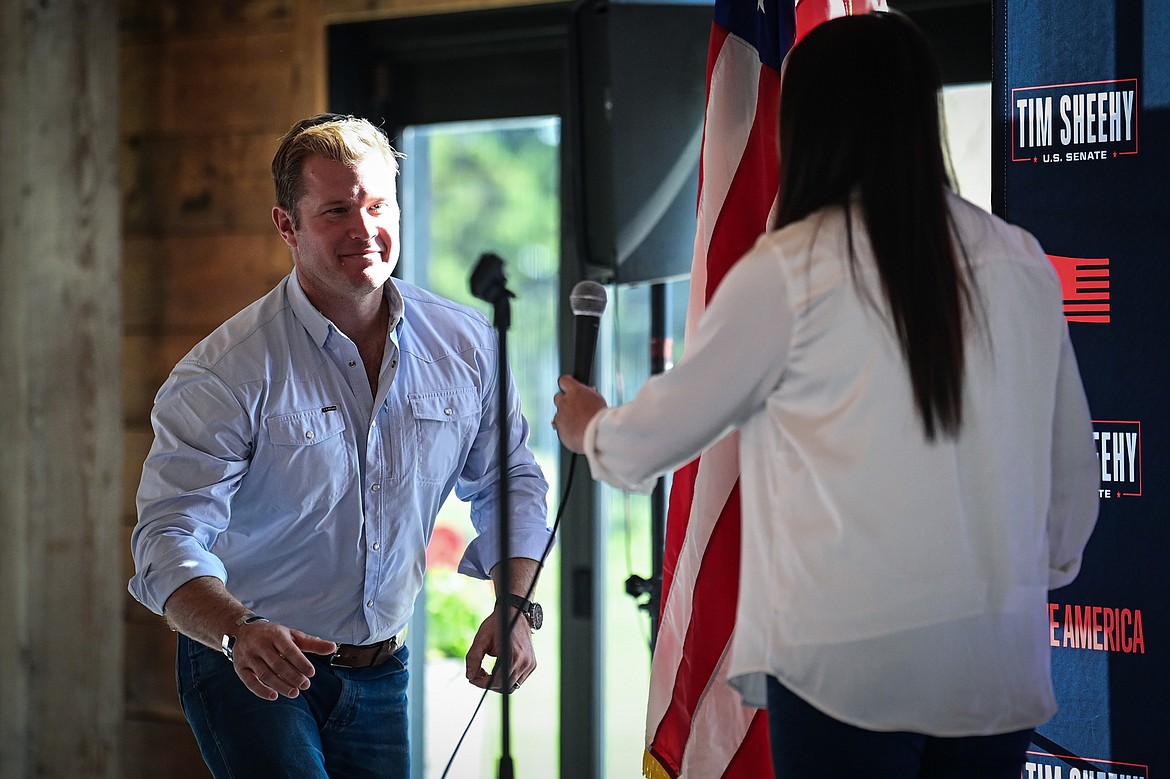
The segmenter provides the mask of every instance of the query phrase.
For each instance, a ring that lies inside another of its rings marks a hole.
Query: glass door
[[[508,356],[531,432],[530,444],[548,479],[550,525],[556,509],[560,444],[549,424],[560,361],[556,350],[560,260],[560,121],[554,116],[413,126],[404,130],[402,147],[403,278],[491,316],[490,307],[470,296],[468,279],[481,253],[492,251],[504,259],[508,286],[514,292]],[[493,596],[490,584],[457,574],[455,568],[472,531],[466,504],[452,497],[441,510],[428,553],[428,573],[411,628],[413,668],[411,689],[415,778],[439,779],[450,762],[449,778],[496,777],[501,750],[499,697],[490,694],[477,711],[483,693],[464,679],[464,656],[481,619],[490,612]],[[640,775],[650,660],[650,620],[642,597],[631,596],[626,587],[630,576],[650,577],[650,499],[605,489],[599,511],[604,545],[603,649],[604,776],[623,777]],[[518,695],[511,698],[512,753],[518,778],[559,776],[559,555],[555,546],[539,579],[538,598],[545,605],[546,624],[533,638],[540,666]],[[609,288],[610,304],[603,318],[595,372],[597,386],[612,403],[630,399],[650,374],[650,293],[645,286]],[[668,364],[680,354],[687,281],[668,284],[674,345],[666,350]],[[575,489],[582,489],[589,473],[582,462]]]
[[[555,116],[409,127],[403,134],[402,189],[403,229],[402,277],[435,293],[479,309],[491,320],[491,308],[469,294],[469,277],[481,253],[492,251],[504,259],[509,289],[516,293],[508,335],[509,361],[531,430],[530,444],[550,484],[550,517],[555,508],[559,444],[549,424],[552,391],[558,374],[556,319],[560,244],[559,121]],[[428,552],[428,571],[411,630],[414,653],[411,689],[415,776],[438,779],[450,763],[448,777],[496,777],[501,748],[499,695],[489,694],[475,714],[483,692],[465,680],[465,653],[482,619],[492,611],[492,584],[456,574],[456,567],[472,532],[467,505],[452,496],[440,512]],[[511,703],[511,753],[519,776],[557,776],[559,627],[556,608],[548,608],[544,627],[533,636],[539,667]],[[550,605],[558,602],[558,557],[555,547],[540,576],[537,599]]]

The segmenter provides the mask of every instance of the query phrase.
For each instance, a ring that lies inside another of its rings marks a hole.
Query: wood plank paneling
[[[552,4],[547,0],[320,0],[321,14],[324,19],[331,23],[364,21],[377,19],[475,11],[514,6]]]
[[[244,133],[283,133],[312,98],[315,80],[322,77],[303,66],[306,53],[300,50],[299,28],[251,34],[235,29],[225,29],[220,37],[167,40],[122,46],[122,71],[128,75],[124,82],[123,132],[127,137],[172,136],[204,137]]]
[[[262,133],[197,136],[137,137],[125,144],[122,159],[122,179],[125,228],[128,235],[153,235],[238,233],[245,232],[274,234],[270,213],[275,198],[269,167],[278,140],[291,124],[291,120],[286,124]]]
[[[141,428],[149,435],[149,416],[155,395],[173,367],[202,337],[202,333],[193,332],[188,334],[166,335],[159,333],[127,334],[123,339],[122,355],[123,385],[123,416],[128,436],[137,433],[136,428]],[[136,489],[145,453],[144,449],[134,468],[134,472],[127,475],[134,480],[130,486]]]
[[[168,718],[133,719],[127,723],[125,735],[125,764],[123,776],[127,779],[206,779],[211,775],[205,766],[191,731],[185,720],[176,720]]]
[[[123,43],[132,43],[163,38],[204,37],[220,37],[226,29],[240,33],[269,32],[282,29],[290,29],[295,25],[298,0],[203,0],[198,3],[161,2],[157,0],[121,0],[119,25]]]
[[[127,594],[127,601],[138,607],[128,609],[126,625],[125,682],[125,699],[128,719],[166,719],[184,722],[178,698],[175,665],[176,635],[168,626],[165,619],[150,612],[136,603]]]
[[[247,305],[273,288],[292,268],[289,251],[269,221],[266,230],[258,234],[210,234],[178,237],[128,236],[124,242],[125,296],[124,321],[129,334],[155,331],[206,334]]]

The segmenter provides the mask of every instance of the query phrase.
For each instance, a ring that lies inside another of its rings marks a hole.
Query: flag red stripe
[[[707,260],[708,271],[706,296],[708,301],[730,268],[752,247],[757,239],[767,229],[767,221],[777,190],[779,178],[776,146],[779,96],[778,92],[779,74],[764,66],[760,71],[758,97],[755,119],[747,145],[713,229]]]
[[[728,561],[738,561],[740,546],[740,509],[737,483],[716,521],[691,588],[692,611],[681,653],[686,665],[677,672],[670,701],[651,740],[652,752],[666,770],[676,774],[690,736],[692,719],[726,649],[734,622],[738,590],[738,566]],[[707,254],[708,282],[704,297],[709,300],[719,282],[766,228],[778,180],[775,139],[778,117],[778,74],[769,68],[761,68],[755,117],[747,142],[714,226]],[[675,566],[687,536],[699,460],[682,467],[675,475],[670,496],[664,560],[662,605],[666,605],[674,580]],[[714,65],[728,33],[713,24],[707,77],[709,93]]]
[[[686,672],[676,676],[670,704],[659,723],[652,743],[669,754],[680,754],[689,737],[691,719],[725,649],[733,627],[738,589],[738,567],[726,561],[739,561],[739,516],[738,483],[722,510],[703,554],[703,561],[693,586],[691,617],[682,654],[687,660]],[[778,100],[776,94],[778,74],[767,68],[761,68],[760,99],[749,140],[714,227],[707,262],[709,270],[707,300],[727,272],[765,229],[778,178],[775,161],[775,146]],[[697,466],[697,460],[676,474],[671,496],[665,559],[676,562],[687,532]],[[673,569],[664,572],[663,600],[665,604],[673,578]]]
[[[669,754],[681,755],[690,735],[692,718],[723,654],[734,623],[738,589],[738,566],[728,564],[729,559],[739,561],[741,540],[739,487],[736,483],[714,527],[703,554],[703,558],[693,586],[691,620],[688,626],[682,655],[687,668],[676,676],[670,704],[659,725],[652,744]]]
[[[772,144],[771,159],[775,159],[774,143],[777,121],[778,99],[778,74],[767,68],[761,68],[761,96],[749,142],[717,219],[707,260],[711,269],[706,296],[708,301],[725,274],[750,247],[764,230],[778,179],[775,161],[769,165],[761,161],[768,152],[768,144]],[[699,460],[695,459],[675,472],[670,495],[668,523],[664,558],[669,563],[663,570],[663,605],[673,582],[674,566],[686,536]],[[760,170],[772,168],[772,175],[760,176]],[[713,48],[718,28],[714,24],[712,38]],[[720,40],[727,36],[723,31]]]
[[[664,547],[664,566],[660,605],[664,608],[672,583],[679,552],[686,535],[689,517],[689,509],[693,500],[694,484],[698,469],[698,458],[676,471],[673,478],[668,505],[672,507],[686,507],[687,512],[677,511],[669,519]],[[706,93],[709,101],[713,72],[721,49],[728,35],[727,31],[717,24],[712,24],[710,36],[706,74]],[[700,199],[703,191],[703,166],[699,165],[698,192]],[[707,140],[705,123],[700,159],[704,157]]]
[[[769,736],[769,728],[766,710],[758,710],[752,721],[748,731],[735,755],[729,763],[724,775],[728,777],[772,777],[772,767]]]
[[[664,615],[668,596],[672,585],[679,555],[685,539],[689,521],[689,511],[694,495],[695,479],[700,461],[696,459],[676,471],[672,482],[668,505],[668,517],[664,547],[663,578],[660,605],[660,618]]]
[[[796,41],[800,40],[815,26],[834,17],[835,13],[826,2],[813,2],[809,0],[799,0],[795,3],[796,23]]]

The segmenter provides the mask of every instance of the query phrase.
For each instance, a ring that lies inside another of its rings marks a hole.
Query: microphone
[[[606,308],[607,296],[604,286],[597,282],[585,280],[577,283],[572,290],[570,297],[570,306],[575,317],[575,345],[573,378],[586,385],[590,384],[601,315]]]

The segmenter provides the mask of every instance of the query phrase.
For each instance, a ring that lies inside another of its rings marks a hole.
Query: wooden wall
[[[131,573],[127,538],[135,520],[134,493],[151,437],[149,413],[153,395],[175,362],[217,325],[274,286],[291,268],[288,252],[271,223],[272,187],[268,169],[278,138],[298,118],[326,109],[325,28],[331,22],[470,10],[521,3],[482,0],[286,0],[121,0],[121,176],[124,238],[123,303],[124,456],[123,515],[124,583]],[[207,776],[178,704],[174,679],[174,637],[163,621],[126,596],[122,599],[125,628],[125,777],[192,777]]]
[[[121,448],[120,393],[119,201],[117,187],[117,0],[59,0],[55,2],[0,2],[0,400],[0,708],[0,777],[118,777],[122,703],[121,540],[119,514]]]

